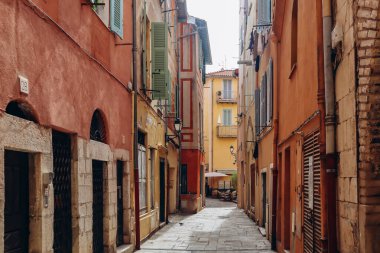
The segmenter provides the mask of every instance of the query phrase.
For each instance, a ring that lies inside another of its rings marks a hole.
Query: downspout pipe
[[[277,148],[278,142],[279,122],[278,117],[279,119],[278,101],[279,95],[279,86],[277,85],[278,81],[279,71],[278,65],[279,67],[278,53],[277,55],[278,42],[277,37],[272,38],[274,52],[273,55],[275,55],[276,65],[272,57],[273,65],[274,69],[273,70],[273,83],[274,81],[273,90],[274,100],[273,109],[273,129],[274,133],[273,144],[273,163],[272,174],[273,178],[272,183],[272,224],[271,222],[272,228],[271,249],[276,251],[277,245],[277,206],[278,184],[278,152]]]
[[[178,98],[177,96],[177,104],[176,118],[179,118],[182,123],[182,119],[180,119],[181,93],[180,81],[181,83],[180,76],[180,42],[178,32],[178,4],[176,0],[177,6],[176,19],[174,27],[175,28],[176,44],[177,60],[177,86],[176,86]],[[179,143],[178,154],[178,188],[177,192],[178,192],[177,198],[178,208],[177,206],[178,212],[181,210],[181,178],[182,160],[182,156],[181,149],[182,151],[181,142],[181,133],[178,133],[178,145]]]
[[[136,236],[135,249],[138,250],[140,249],[140,218],[139,187],[139,182],[138,159],[138,142],[137,107],[137,94],[138,90],[137,83],[137,46],[136,19],[137,9],[136,0],[132,0],[133,16],[133,46],[132,50],[133,64],[133,109],[134,107],[133,116],[134,121],[133,132],[133,149],[134,171],[134,186],[135,208],[135,230]]]
[[[322,0],[323,33],[323,43],[324,65],[325,104],[325,113],[326,153],[326,178],[325,183],[327,210],[328,252],[337,252],[336,245],[337,241],[336,236],[336,180],[337,170],[335,125],[336,125],[335,104],[335,89],[333,71],[331,59],[332,49],[331,37],[332,27],[332,15],[331,0]]]

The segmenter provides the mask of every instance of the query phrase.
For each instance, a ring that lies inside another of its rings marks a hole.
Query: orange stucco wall
[[[291,25],[293,0],[285,2],[284,16],[281,35],[278,39],[277,50],[278,54],[276,58],[278,68],[277,72],[278,76],[276,87],[279,98],[277,107],[279,114],[278,159],[279,180],[277,216],[277,244],[279,252],[283,252],[286,248],[284,244],[285,238],[289,236],[290,248],[292,252],[303,252],[302,235],[302,198],[299,197],[295,189],[302,186],[302,173],[303,137],[312,131],[320,128],[321,121],[318,115],[312,119],[308,120],[312,115],[318,111],[318,79],[319,72],[318,65],[318,45],[320,37],[317,36],[318,26],[318,15],[315,1],[298,1],[298,27],[297,62],[293,72],[291,64],[291,39],[292,29]],[[286,148],[290,150],[290,165],[288,169],[285,165]],[[295,229],[294,233],[291,232],[292,212],[295,216]],[[290,210],[287,215],[284,209]],[[289,188],[287,192],[285,188]]]
[[[37,7],[20,0],[0,2],[3,13],[0,18],[0,29],[2,33],[0,47],[2,54],[0,61],[0,82],[3,88],[0,94],[0,110],[4,110],[10,100],[21,99],[28,102],[36,112],[40,124],[58,129],[66,132],[75,133],[82,137],[89,139],[89,132],[92,115],[95,109],[100,109],[104,114],[108,130],[108,138],[110,146],[130,149],[131,141],[131,96],[126,87],[131,78],[131,46],[115,44],[131,42],[132,38],[131,1],[124,1],[124,39],[122,40],[107,28],[89,5],[81,5],[81,1],[74,0],[46,1],[36,0]],[[29,95],[20,95],[18,75],[26,77],[29,81]]]
[[[279,143],[291,134],[293,130],[303,123],[306,118],[307,118],[317,110],[317,99],[318,69],[316,68],[317,60],[317,34],[316,11],[315,2],[311,1],[298,1],[298,46],[297,48],[298,54],[296,67],[290,78],[292,65],[290,60],[291,56],[291,25],[292,1],[287,1],[286,5],[283,29],[278,49],[279,55],[278,63],[279,69],[279,83],[278,85],[280,97],[278,106],[279,110]]]

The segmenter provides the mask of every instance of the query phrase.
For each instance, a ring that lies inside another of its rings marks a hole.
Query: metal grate
[[[70,136],[54,131],[52,136],[53,140],[53,165],[54,175],[53,179],[54,191],[54,239],[53,248],[55,253],[68,253],[72,252],[72,224],[71,201],[71,145]]]
[[[93,172],[93,206],[92,204],[93,210],[93,253],[103,253],[103,162],[92,160]]]
[[[93,140],[100,142],[106,143],[107,138],[106,134],[106,130],[103,118],[101,114],[98,110],[96,110],[93,115],[91,123],[90,132],[90,139]]]
[[[320,185],[320,177],[321,167],[319,143],[319,139],[320,133],[318,130],[305,138],[303,158],[304,161],[303,172],[304,189],[303,196],[303,215],[304,237],[304,252],[309,253],[318,253],[322,252],[321,243],[321,208]]]

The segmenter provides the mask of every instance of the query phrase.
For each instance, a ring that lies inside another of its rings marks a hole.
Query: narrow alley
[[[141,250],[136,252],[143,253],[170,252],[171,253],[194,252],[229,252],[264,253],[275,252],[270,250],[270,242],[260,233],[256,224],[246,216],[243,210],[237,208],[235,203],[229,202],[224,202],[217,199],[212,199],[208,198],[206,201],[206,207],[201,212],[191,215],[178,214],[170,216],[168,225],[164,227],[156,233],[141,245]]]

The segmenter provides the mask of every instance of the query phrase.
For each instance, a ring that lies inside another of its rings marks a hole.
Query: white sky
[[[207,66],[207,72],[217,71],[222,68],[229,69],[238,67],[237,63],[238,59],[239,41],[239,0],[187,0],[188,14],[203,19],[207,21],[210,40],[213,65]]]

